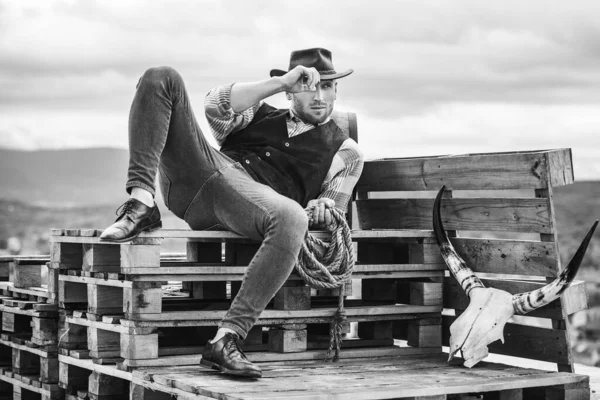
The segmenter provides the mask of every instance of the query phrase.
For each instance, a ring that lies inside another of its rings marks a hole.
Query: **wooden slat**
[[[219,321],[225,316],[226,310],[205,311],[180,311],[166,312],[156,315],[137,315],[129,320],[122,320],[121,324],[127,326],[194,326],[213,325],[215,321]],[[439,313],[442,309],[442,305],[428,306],[400,305],[386,305],[382,306],[345,307],[348,320],[353,321],[412,319],[419,315],[425,315],[433,313]],[[328,323],[338,308],[315,308],[317,309],[288,311],[278,310],[264,310],[256,324],[261,325],[270,325],[300,323]]]
[[[513,275],[524,275],[542,277],[556,277],[558,260],[555,247],[553,243],[535,241],[491,239],[456,238],[449,238],[457,252],[474,272],[491,273]],[[443,260],[437,244],[427,242],[424,246],[424,263],[441,263]],[[434,242],[428,239],[427,241]]]
[[[424,355],[439,354],[439,349],[431,348],[421,348],[390,346],[385,347],[341,349],[340,360],[349,360],[367,358],[371,361],[375,358],[405,357],[419,355]],[[248,355],[249,359],[253,362],[263,363],[264,362],[291,362],[320,360],[321,364],[325,356],[327,350],[308,350],[303,352],[291,353],[253,352]],[[167,356],[156,359],[141,360],[125,360],[124,365],[130,367],[169,367],[174,366],[197,365],[201,358],[201,354],[191,355]]]
[[[479,154],[379,160],[366,162],[360,179],[357,185],[358,192],[379,191],[414,191],[437,190],[444,184],[448,190],[529,189],[547,188],[548,184],[555,186],[568,184],[574,182],[570,149],[558,149],[524,152]]]
[[[567,341],[567,331],[514,324],[506,324],[504,330],[504,336],[505,342],[496,341],[488,346],[490,353],[495,353],[499,354],[551,362],[563,364],[568,362],[569,356],[569,345]],[[443,345],[449,346],[449,327],[456,318],[451,316],[443,316]]]
[[[247,269],[245,266],[208,266],[178,266],[154,268],[122,268],[122,273],[126,274],[137,280],[183,280],[187,281],[204,280],[242,280]],[[446,270],[445,264],[441,263],[433,264],[380,264],[356,265],[352,278],[356,279],[367,278],[389,278],[393,277],[402,278],[426,277],[439,276],[437,272]],[[298,280],[303,279],[298,275],[294,273],[290,275],[289,279],[294,280]],[[168,279],[170,275],[175,279]],[[161,278],[157,278],[160,274]]]
[[[466,295],[460,286],[453,277],[444,279],[444,308],[464,310],[468,307],[469,301]],[[503,290],[511,294],[521,293],[531,291],[539,288],[547,284],[546,282],[537,282],[517,280],[509,280],[481,279],[484,285],[487,287]],[[569,315],[587,308],[585,293],[585,282],[580,281],[571,285],[562,295],[564,298],[568,298],[569,309],[564,311]],[[528,313],[526,316],[542,318],[548,318],[556,320],[564,320],[561,302],[557,300],[537,310]]]
[[[126,244],[144,244],[149,239],[177,238],[188,239],[195,241],[205,241],[209,242],[222,241],[236,241],[249,242],[250,240],[245,237],[229,231],[199,231],[176,229],[161,229],[153,232],[142,232],[138,238]],[[397,231],[383,230],[375,230],[367,231],[355,230],[351,231],[352,240],[390,239],[395,238],[400,239],[405,238],[409,239],[432,238],[433,236],[431,229],[406,229]],[[90,237],[86,236],[69,236],[62,232],[57,232],[50,238],[51,242],[58,243],[84,243],[95,244],[102,243],[97,236]],[[311,231],[310,234],[320,239],[325,240],[329,239],[331,235],[327,232],[323,231]],[[99,230],[98,236],[102,231]]]
[[[441,211],[444,228],[448,230],[483,231],[504,231],[534,233],[552,233],[552,227],[548,218],[548,203],[546,199],[528,198],[466,198],[443,199]],[[370,199],[356,201],[358,218],[361,229],[432,229],[433,199]]]

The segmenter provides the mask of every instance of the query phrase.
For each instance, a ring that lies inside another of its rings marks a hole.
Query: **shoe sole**
[[[203,357],[200,361],[200,366],[210,369],[217,370],[221,371],[223,373],[241,377],[256,378],[261,378],[263,373],[257,374],[259,373],[251,373],[240,371],[230,370],[221,366],[217,364],[206,360]]]
[[[152,232],[158,230],[162,228],[162,221],[159,221],[155,223],[150,225],[139,232],[135,235],[131,237],[124,239],[117,240],[113,239],[104,239],[100,238],[99,240],[103,242],[120,243],[125,243],[131,241],[135,239],[143,232]]]

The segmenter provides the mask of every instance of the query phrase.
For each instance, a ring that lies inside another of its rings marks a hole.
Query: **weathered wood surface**
[[[164,265],[159,268],[123,268],[122,272],[128,275],[134,280],[153,280],[157,281],[180,280],[189,281],[226,280],[235,281],[242,280],[248,267],[219,266],[215,265],[175,266]],[[428,277],[440,276],[440,272],[445,271],[445,264],[439,263],[435,264],[369,264],[365,265],[357,264],[355,267],[352,278],[357,279],[396,278],[405,278]],[[292,273],[288,279],[293,280],[300,280],[302,279],[297,273]]]
[[[222,319],[225,315],[225,310],[212,311],[182,311],[164,312],[158,315],[137,315],[129,320],[122,320],[121,324],[129,324],[137,326],[169,326],[170,323],[174,323],[178,326],[196,326],[209,325]],[[366,306],[346,306],[345,310],[348,320],[355,321],[384,320],[404,319],[406,315],[420,315],[438,313],[442,310],[442,305],[421,306],[398,304],[400,305]],[[257,322],[258,325],[272,325],[298,323],[328,323],[337,310],[334,306],[325,308],[316,308],[309,310],[272,310],[268,309],[263,311]]]
[[[558,261],[555,244],[546,242],[519,240],[459,238],[450,238],[451,243],[470,268],[475,272],[543,277],[556,277],[558,273]],[[423,244],[423,263],[440,263],[444,262],[437,244],[429,242],[434,240],[425,239],[427,243]]]
[[[383,347],[363,348],[352,348],[344,349],[340,354],[340,359],[345,360],[354,360],[384,358],[395,357],[420,356],[440,353],[438,348],[421,348],[389,346],[381,346]],[[309,350],[297,353],[282,353],[262,352],[250,353],[248,356],[252,362],[280,362],[284,363],[297,362],[316,361],[323,362],[326,355],[326,349],[320,349],[318,350]],[[156,359],[125,360],[123,363],[124,366],[135,368],[148,367],[162,367],[196,365],[200,362],[202,350],[201,348],[197,353],[192,355],[183,355],[167,356]]]
[[[445,229],[449,230],[482,231],[502,231],[532,233],[552,233],[554,229],[548,215],[548,203],[546,199],[526,198],[453,198],[442,201],[441,214]],[[425,230],[432,229],[432,221],[433,199],[413,199],[400,198],[396,199],[373,199],[356,201],[360,229],[410,229]]]
[[[566,331],[561,330],[514,324],[508,323],[504,329],[504,343],[497,341],[489,345],[490,352],[499,354],[526,358],[563,364],[568,363],[570,350]],[[449,327],[456,317],[444,316],[443,321],[444,328],[443,331],[444,335],[443,340],[444,345],[448,347],[449,339]]]
[[[569,315],[582,310],[587,309],[587,305],[585,293],[585,282],[581,281],[577,281],[572,284],[562,295],[564,299],[563,303],[557,300],[541,308],[528,313],[526,316],[542,318],[548,318],[556,320],[564,320],[565,314]],[[506,291],[512,294],[522,293],[534,290],[546,285],[548,283],[544,281],[503,280],[495,279],[481,279],[485,287],[490,287]],[[445,278],[444,285],[444,308],[464,310],[468,307],[469,301],[465,293],[453,277]]]
[[[317,361],[260,363],[264,377],[259,380],[234,380],[214,371],[190,367],[145,369],[133,372],[133,381],[142,380],[156,383],[161,386],[221,399],[319,399],[340,398],[367,399],[421,397],[465,393],[479,393],[556,385],[578,384],[589,391],[589,377],[580,375],[540,371],[484,362],[470,370],[457,365],[449,365],[446,361],[447,354],[429,356],[384,358],[367,360],[342,360],[337,363],[324,363]]]
[[[550,186],[560,186],[573,183],[574,179],[570,149],[559,149],[523,152],[474,154],[376,160],[366,162],[360,179],[357,185],[357,192],[382,191],[437,191],[444,184],[449,190],[530,189],[544,188]]]
[[[249,241],[249,239],[235,233],[227,231],[197,231],[181,229],[162,229],[152,232],[142,232],[138,238],[126,244],[147,244],[146,239],[159,238],[185,238],[197,241],[215,241],[232,240]],[[408,229],[400,231],[376,230],[368,231],[354,230],[350,232],[354,240],[362,240],[392,238],[433,238],[433,234],[431,230]],[[81,234],[81,232],[62,229],[52,229],[50,240],[54,243],[75,243],[108,244],[105,242],[100,242],[99,237],[103,231],[95,229],[90,230],[94,234],[89,236]],[[323,231],[311,231],[310,233],[314,236],[321,239],[329,239],[330,233]],[[69,253],[69,257],[78,256],[74,250]],[[52,257],[52,261],[57,262],[59,257]],[[60,254],[57,249],[54,254]],[[111,244],[115,246],[120,244]]]

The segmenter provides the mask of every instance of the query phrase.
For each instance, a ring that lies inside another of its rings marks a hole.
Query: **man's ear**
[[[286,92],[286,96],[287,100],[292,100],[292,94],[290,92]]]
[[[334,82],[334,100],[338,99],[337,98],[337,92],[338,82],[336,79]]]

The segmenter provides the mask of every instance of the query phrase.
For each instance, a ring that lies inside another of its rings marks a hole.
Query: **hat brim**
[[[322,80],[330,80],[342,78],[349,75],[355,71],[352,69],[346,70],[348,71],[332,74],[320,74],[321,81]],[[290,71],[286,71],[278,69],[272,69],[270,72],[270,76],[273,77],[277,77],[282,76],[288,73]]]

